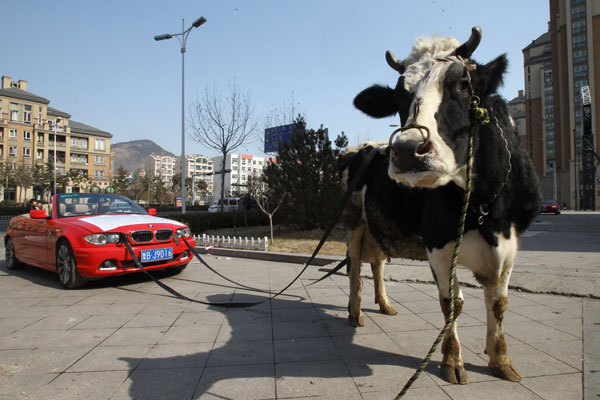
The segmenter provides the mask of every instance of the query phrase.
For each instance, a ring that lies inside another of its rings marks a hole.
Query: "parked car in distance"
[[[226,212],[235,211],[238,207],[240,199],[237,197],[225,197],[223,200],[223,211]],[[214,203],[209,206],[208,211],[210,213],[215,213],[220,211],[221,201],[220,199],[219,202]]]
[[[540,207],[540,214],[543,213],[552,213],[558,216],[561,212],[561,205],[557,201],[551,200],[545,200]]]
[[[133,251],[146,270],[165,268],[178,272],[182,271],[192,259],[192,255],[183,240],[194,246],[194,240],[188,227],[176,221],[157,217],[155,208],[146,211],[133,201],[123,196],[97,193],[75,193],[55,195],[50,210],[34,210],[11,219],[5,239],[6,265],[9,270],[18,269],[26,264],[57,272],[60,283],[67,289],[82,287],[89,280],[118,275],[140,272],[122,240],[126,236]]]

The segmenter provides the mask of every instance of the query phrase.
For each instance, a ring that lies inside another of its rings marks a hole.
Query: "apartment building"
[[[144,168],[146,176],[153,177],[160,176],[165,183],[169,186],[172,184],[172,179],[175,172],[176,156],[173,156],[151,154],[144,159]]]
[[[523,144],[526,145],[526,132],[526,102],[524,92],[523,90],[519,90],[517,96],[508,102],[508,107],[509,113],[514,122],[515,126],[518,136]]]
[[[112,173],[111,134],[83,123],[72,120],[70,114],[50,107],[50,100],[32,93],[28,91],[27,81],[23,80],[13,81],[9,76],[2,76],[0,92],[0,160],[2,164],[12,170],[22,167],[29,169],[37,165],[46,165],[49,160],[54,160],[56,151],[56,172],[63,175],[73,169],[88,177],[91,181],[84,187],[69,185],[61,190],[67,192],[88,190],[95,186],[102,190],[109,186]],[[32,188],[24,190],[19,201],[23,201],[33,196]],[[5,184],[0,189],[2,198],[13,196],[15,192],[10,190],[5,194]]]
[[[247,193],[247,188],[248,178],[252,176],[260,176],[265,166],[266,158],[245,154],[228,154],[226,159],[225,168],[225,196],[235,196]],[[222,180],[221,176],[223,157],[218,156],[213,158],[214,169],[213,184],[214,194],[215,198],[220,197],[221,191],[221,184]]]
[[[194,182],[198,180],[204,180],[207,185],[207,192],[205,196],[200,192],[188,193],[188,195],[192,201],[201,200],[206,200],[207,197],[213,197],[213,158],[195,154],[197,155],[185,155],[186,165],[185,169],[187,178],[193,178]],[[175,174],[181,174],[181,156],[176,158],[175,167]]]
[[[583,204],[582,165],[584,130],[582,88],[589,89],[592,121],[588,134],[591,152],[600,153],[598,134],[600,123],[597,109],[600,97],[600,2],[596,0],[550,0],[550,18],[548,30],[523,50],[525,75],[526,117],[526,146],[532,157],[542,184],[543,197],[565,203],[571,208],[581,209]],[[592,194],[593,204],[598,208],[600,195],[597,180],[600,175],[600,169],[597,162],[591,166],[595,179],[584,188]]]

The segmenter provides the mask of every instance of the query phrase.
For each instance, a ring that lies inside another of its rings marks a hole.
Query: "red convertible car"
[[[77,288],[86,284],[88,280],[131,273],[140,271],[128,252],[122,239],[127,238],[134,252],[146,270],[166,268],[176,271],[182,271],[192,259],[192,255],[182,239],[194,247],[194,240],[188,227],[176,221],[157,217],[154,209],[146,211],[130,199],[118,195],[91,193],[76,193],[55,195],[49,210],[33,210],[26,214],[12,218],[5,239],[7,269],[17,269],[27,264],[57,272],[61,284],[68,289]]]

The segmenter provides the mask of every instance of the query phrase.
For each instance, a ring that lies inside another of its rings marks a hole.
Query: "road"
[[[600,212],[579,212],[567,210],[560,215],[539,215],[520,239],[520,247],[511,279],[511,287],[533,292],[573,295],[600,298]],[[427,263],[399,259],[392,261],[386,271],[386,276],[399,281],[411,281],[432,282],[431,274]],[[467,270],[459,271],[459,278],[462,282],[477,285]],[[0,236],[6,232],[8,221],[0,220]],[[0,241],[0,250],[4,242]],[[4,257],[1,250],[0,259]]]

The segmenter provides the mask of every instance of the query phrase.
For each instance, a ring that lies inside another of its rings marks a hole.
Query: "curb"
[[[239,258],[243,258],[250,259],[268,261],[285,263],[306,264],[310,259],[310,255],[302,254],[281,253],[247,250],[233,249],[210,247],[198,247],[197,245],[196,250],[201,254]],[[318,257],[315,257],[310,265],[323,266],[336,262],[340,262],[344,258],[337,256],[322,256]]]

